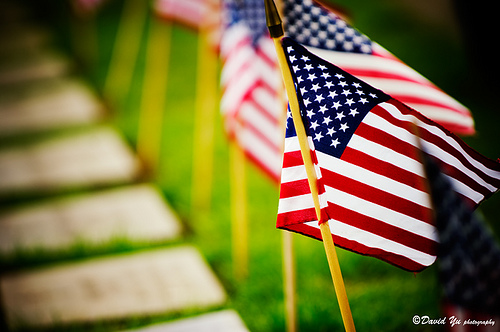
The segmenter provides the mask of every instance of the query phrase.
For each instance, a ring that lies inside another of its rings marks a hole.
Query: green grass
[[[196,33],[181,27],[173,27],[172,44],[163,128],[161,169],[154,179],[189,229],[184,241],[195,244],[202,252],[224,285],[230,297],[226,307],[235,308],[252,331],[285,331],[282,278],[281,251],[282,231],[275,228],[278,199],[278,187],[252,165],[247,166],[249,237],[249,277],[243,280],[234,279],[231,252],[231,226],[229,197],[228,144],[223,132],[220,115],[216,119],[212,204],[209,210],[191,210],[191,198],[196,56],[197,38]],[[467,139],[468,143],[486,155],[493,157],[498,153],[498,132],[494,126],[500,121],[500,113],[492,111],[493,97],[479,97],[470,88],[473,84],[463,73],[467,63],[461,43],[451,32],[429,24],[408,12],[398,2],[357,0],[353,1],[338,1],[349,9],[356,26],[472,109],[477,123],[478,135]],[[441,291],[435,266],[415,275],[380,261],[338,249],[338,254],[357,331],[440,331],[439,327],[415,325],[411,321],[414,315],[427,315],[433,318],[440,318]],[[299,235],[293,235],[296,261],[298,323],[300,331],[341,331],[343,327],[322,243]],[[98,89],[102,87],[120,14],[121,1],[112,1],[96,16],[99,35],[99,56],[94,67],[89,67],[85,73]],[[142,49],[134,73],[134,82],[126,99],[110,104],[115,124],[124,133],[131,144],[135,145],[145,49]],[[194,314],[197,310],[149,318],[135,318],[89,325],[74,325],[73,331],[102,331],[135,326]],[[128,251],[131,247],[118,241],[105,248],[88,249],[75,248],[61,256],[79,258],[97,254]],[[498,234],[499,230],[500,199],[498,195],[485,203],[480,210]],[[21,256],[23,266],[37,265],[41,262],[57,260],[49,254],[40,253],[36,255]],[[69,22],[60,15],[55,15],[62,26]],[[61,34],[62,45],[68,45],[68,35]],[[144,249],[143,245],[131,249]],[[68,330],[67,325],[59,330]]]

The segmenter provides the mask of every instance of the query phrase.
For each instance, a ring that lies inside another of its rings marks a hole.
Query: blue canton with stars
[[[252,34],[253,42],[255,45],[259,38],[268,34],[268,30],[266,22],[264,0],[224,0],[223,2],[226,9],[228,25],[236,24],[242,22],[248,26]]]
[[[366,115],[375,105],[388,100],[390,96],[358,79],[328,62],[312,54],[291,38],[286,37],[282,39],[283,46],[295,84],[303,122],[308,136],[312,137],[316,150],[320,151],[339,158],[342,154],[355,131]],[[286,137],[291,137],[296,135],[290,111],[288,111]]]
[[[306,45],[334,51],[355,53],[372,54],[372,43],[369,38],[352,27],[343,20],[325,8],[310,0],[290,0],[285,2],[286,4],[284,9],[287,35],[301,43]]]

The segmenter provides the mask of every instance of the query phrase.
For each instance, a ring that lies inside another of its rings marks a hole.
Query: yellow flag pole
[[[195,117],[194,120],[194,140],[193,157],[192,180],[192,193],[191,204],[194,211],[198,209],[209,209],[211,200],[213,160],[214,140],[214,131],[217,102],[217,90],[218,84],[217,80],[218,60],[216,53],[211,48],[209,40],[209,31],[207,27],[202,26],[198,38],[198,50],[196,88]]]
[[[283,252],[283,276],[284,284],[285,304],[285,308],[286,330],[289,332],[293,332],[297,331],[296,304],[296,299],[295,292],[296,294],[295,279],[295,268],[293,244],[293,233],[289,232],[282,232]]]
[[[140,47],[140,43],[144,26],[146,21],[148,5],[148,2],[143,0],[125,0],[120,18],[113,48],[110,62],[104,84],[103,90],[106,97],[121,101],[128,91],[132,80],[133,72]]]
[[[282,72],[293,120],[301,151],[314,204],[317,217],[320,223],[320,228],[327,258],[333,282],[345,328],[347,332],[355,331],[354,324],[339,264],[329,226],[328,221],[322,220],[316,174],[310,153],[309,143],[307,137],[301,118],[299,105],[293,81],[280,40],[283,35],[282,23],[273,0],[265,0],[266,12],[266,16],[271,37],[273,38],[280,67]]]
[[[137,140],[137,151],[150,173],[157,175],[158,173],[160,159],[162,123],[166,97],[166,90],[168,78],[168,67],[170,50],[171,28],[171,23],[167,22],[161,22],[157,19],[153,18],[150,23],[147,44],[145,69],[139,113]]]
[[[231,205],[231,219],[233,258],[233,269],[235,277],[240,280],[247,277],[248,273],[248,233],[247,210],[245,159],[244,153],[242,149],[236,141],[231,141],[230,147]]]
[[[298,329],[297,323],[296,296],[296,278],[293,233],[289,232],[282,232],[282,247],[283,281],[285,316],[286,332],[296,332]],[[286,129],[285,127],[286,121],[286,101],[283,97],[283,110],[280,122],[282,125],[282,137],[284,137]],[[276,0],[276,4],[279,15],[282,13],[283,4],[281,0]],[[285,93],[284,89],[281,89],[280,96],[284,97]],[[284,145],[281,148],[283,153]]]

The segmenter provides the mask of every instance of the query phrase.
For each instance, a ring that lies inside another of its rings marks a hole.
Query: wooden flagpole
[[[286,330],[289,332],[293,332],[297,331],[296,303],[295,260],[293,246],[293,233],[284,231],[282,232],[283,252],[283,271],[285,306],[285,310]]]
[[[347,332],[355,331],[354,324],[345,288],[328,221],[321,218],[321,211],[319,199],[319,194],[315,169],[312,161],[308,139],[301,119],[300,110],[294,84],[281,43],[281,38],[284,34],[283,32],[282,23],[273,0],[265,0],[266,12],[266,17],[271,37],[273,38],[280,67],[282,72],[293,120],[301,151],[314,204],[317,217],[320,223],[320,228],[327,258],[333,282],[345,328]]]
[[[152,174],[158,174],[161,151],[161,137],[162,125],[166,96],[166,90],[168,78],[168,67],[170,50],[171,28],[171,22],[161,22],[157,19],[153,17],[150,22],[147,44],[145,70],[142,89],[141,104],[140,103],[137,139],[137,150],[138,154],[146,165],[148,171]]]
[[[146,21],[148,5],[148,2],[143,0],[125,0],[116,35],[107,74],[105,80],[103,90],[106,97],[121,101],[128,91],[132,80],[133,73],[140,47],[140,43],[144,26]]]
[[[217,90],[218,84],[217,80],[218,60],[216,53],[212,49],[209,39],[209,29],[203,24],[200,28],[200,32],[198,38],[196,92],[194,127],[194,141],[193,156],[192,179],[192,192],[191,203],[193,211],[200,209],[209,209],[211,200],[213,169],[214,131],[217,102]]]
[[[231,218],[233,261],[233,269],[235,277],[240,280],[247,277],[248,273],[248,232],[247,209],[246,179],[245,164],[245,157],[243,149],[240,147],[235,138],[230,144],[230,160],[231,192]]]

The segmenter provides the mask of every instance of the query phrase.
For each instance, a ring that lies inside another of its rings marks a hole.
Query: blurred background
[[[212,171],[208,161],[193,163],[197,153],[196,103],[199,92],[200,34],[195,28],[170,22],[156,14],[148,1],[106,0],[94,9],[76,8],[70,0],[24,1],[18,1],[26,8],[29,21],[47,29],[57,50],[71,61],[70,76],[82,77],[103,106],[102,113],[86,123],[57,129],[28,131],[0,136],[0,147],[4,152],[49,138],[62,137],[76,131],[84,131],[96,124],[110,126],[120,132],[139,160],[131,178],[118,179],[110,184],[60,187],[56,190],[41,190],[37,188],[7,189],[2,193],[0,207],[3,214],[42,201],[85,193],[108,186],[118,189],[123,181],[137,183],[154,183],[182,223],[182,236],[174,241],[153,241],[105,240],[97,245],[79,244],[56,250],[16,251],[2,254],[0,262],[3,274],[81,260],[92,257],[169,247],[181,243],[191,244],[198,248],[227,292],[228,299],[220,308],[235,309],[250,331],[285,331],[282,261],[282,231],[275,228],[279,192],[275,182],[249,162],[245,164],[248,230],[248,271],[245,278],[236,276],[231,228],[229,145],[220,114],[215,112],[207,126],[213,130]],[[342,6],[351,19],[352,25],[383,46],[470,109],[475,120],[477,134],[463,139],[481,153],[493,159],[499,157],[500,133],[497,128],[500,118],[497,102],[498,68],[493,49],[495,44],[491,3],[444,0],[339,0],[334,3]],[[375,259],[337,249],[355,324],[359,331],[440,331],[442,326],[413,325],[413,315],[441,318],[442,290],[435,265],[415,275]],[[322,244],[318,241],[294,234],[298,330],[304,331],[342,331],[343,326]],[[42,330],[102,331],[122,330],[193,315],[191,310],[74,324]],[[485,202],[478,210],[495,234],[499,234],[500,198],[497,194]],[[6,83],[1,86],[0,100],[5,106],[13,96],[22,94],[16,83]],[[2,56],[2,70],[29,57],[28,53]],[[205,79],[202,90],[212,90],[220,97],[219,79],[217,74]],[[193,179],[196,166],[202,164],[210,173],[209,184]],[[193,187],[209,190],[209,194],[193,202]],[[151,147],[141,147],[141,135],[157,142]],[[159,109],[160,114],[143,115],[147,107]],[[5,30],[13,14],[2,18]],[[120,53],[113,55],[119,42],[124,43]],[[51,77],[37,80],[47,86]],[[154,136],[159,127],[160,137]]]

